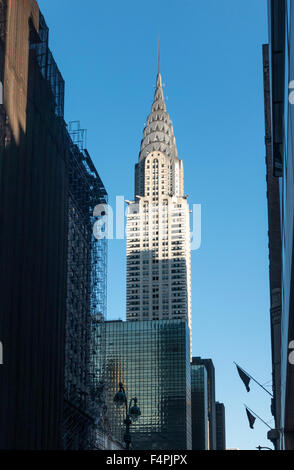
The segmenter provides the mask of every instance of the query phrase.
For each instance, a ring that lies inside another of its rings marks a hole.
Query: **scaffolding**
[[[31,23],[30,45],[30,49],[35,51],[39,68],[43,76],[50,86],[54,98],[55,106],[55,114],[59,117],[64,118],[64,105],[65,83],[48,45],[49,39],[49,29],[42,14],[40,11],[39,22],[39,29],[37,33],[34,29]]]
[[[93,230],[96,219],[93,214],[95,206],[107,203],[108,197],[106,190],[86,148],[86,130],[81,128],[79,121],[72,121],[66,126],[64,119],[64,81],[48,46],[49,31],[41,12],[38,32],[30,23],[30,49],[36,60],[41,74],[47,82],[52,95],[55,113],[60,125],[59,144],[63,150],[68,180],[68,218],[66,222],[68,226],[67,254],[67,289],[65,339],[65,363],[64,410],[62,428],[62,444],[64,449],[104,449],[107,435],[104,416],[105,412],[105,405],[103,397],[104,384],[97,372],[103,362],[97,347],[97,322],[102,322],[106,319],[107,279],[107,239],[98,240],[94,237]]]
[[[101,449],[106,444],[103,440],[107,434],[103,425],[103,417],[105,410],[103,395],[104,383],[98,377],[97,371],[101,364],[100,352],[97,348],[97,322],[103,322],[106,317],[107,281],[107,239],[98,240],[94,237],[93,228],[96,220],[93,214],[96,204],[107,204],[107,193],[88,152],[85,148],[85,141],[86,131],[81,129],[79,121],[70,122],[67,128],[67,147],[69,151],[68,167],[69,181],[68,273],[67,315],[66,330],[65,405],[63,439],[65,449]]]
[[[86,148],[87,146],[86,138],[87,136],[87,131],[86,129],[82,129],[80,125],[80,121],[70,121],[68,124],[68,131],[72,140],[73,144],[77,146],[82,153]]]
[[[81,210],[81,219],[89,227],[91,250],[91,301],[90,311],[92,316],[101,316],[106,320],[107,279],[107,240],[103,239],[97,240],[93,234],[93,228],[97,219],[93,215],[95,207],[100,204],[107,204],[108,200],[108,196],[102,181],[96,169],[86,148],[86,130],[80,128],[80,121],[74,121],[69,123],[68,128],[72,141],[72,153],[74,156],[74,165],[71,166],[70,173],[72,193],[75,195],[75,199],[78,203]]]

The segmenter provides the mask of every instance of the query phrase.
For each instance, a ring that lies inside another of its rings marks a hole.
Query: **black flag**
[[[245,386],[248,393],[250,390],[249,384],[250,382],[250,378],[236,363],[236,365],[239,375]]]
[[[251,429],[254,429],[254,422],[255,424],[256,419],[253,415],[248,409],[246,406],[246,411],[249,423]]]

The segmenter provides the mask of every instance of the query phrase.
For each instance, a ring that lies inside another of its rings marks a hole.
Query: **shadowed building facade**
[[[0,79],[3,84],[3,103],[0,108],[0,340],[3,345],[3,363],[0,367],[0,449],[33,449],[88,448],[88,430],[97,418],[99,397],[92,392],[96,382],[91,375],[96,364],[89,360],[93,352],[92,333],[92,317],[105,314],[105,250],[93,242],[93,208],[107,198],[106,192],[89,155],[85,149],[79,149],[69,133],[64,120],[64,81],[48,46],[49,31],[35,0],[0,0]],[[104,255],[104,266],[98,267]]]
[[[270,304],[271,339],[272,361],[273,395],[271,410],[275,420],[275,424],[278,429],[281,417],[281,299],[281,255],[282,251],[281,236],[280,193],[279,180],[274,173],[272,144],[271,117],[270,69],[269,66],[269,45],[263,45],[264,94],[265,112],[265,134],[266,156],[266,170],[267,192],[268,214],[269,262]],[[280,445],[276,441],[277,451]]]
[[[39,26],[39,10],[36,2],[29,0],[1,0],[0,5],[0,38],[1,79],[4,85],[3,106],[1,111],[0,190],[0,332],[4,350],[4,364],[0,370],[0,449],[57,449],[61,447],[61,424],[63,407],[64,361],[64,340],[66,307],[67,245],[67,200],[68,184],[66,175],[67,157],[62,144],[60,122],[63,118],[62,103],[58,110],[51,87],[42,74],[32,44],[37,39]]]

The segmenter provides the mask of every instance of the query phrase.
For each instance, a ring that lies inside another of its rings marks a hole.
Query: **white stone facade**
[[[127,230],[127,321],[146,320],[177,319],[186,318],[191,332],[191,269],[190,246],[190,214],[187,198],[184,194],[184,186],[183,163],[178,157],[176,144],[171,121],[167,112],[163,94],[161,75],[159,71],[157,78],[157,83],[153,105],[144,130],[139,159],[135,172],[135,196],[133,201],[128,201]]]

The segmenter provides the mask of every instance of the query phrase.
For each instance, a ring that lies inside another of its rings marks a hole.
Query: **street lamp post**
[[[128,406],[128,401],[123,384],[121,382],[119,385],[119,390],[114,397],[113,401],[114,401],[115,405],[119,408],[125,407],[126,414],[124,422],[126,429],[124,436],[124,441],[126,445],[126,449],[129,450],[131,442],[130,426],[134,422],[138,420],[141,414],[140,408],[137,405],[137,398],[131,398]]]

